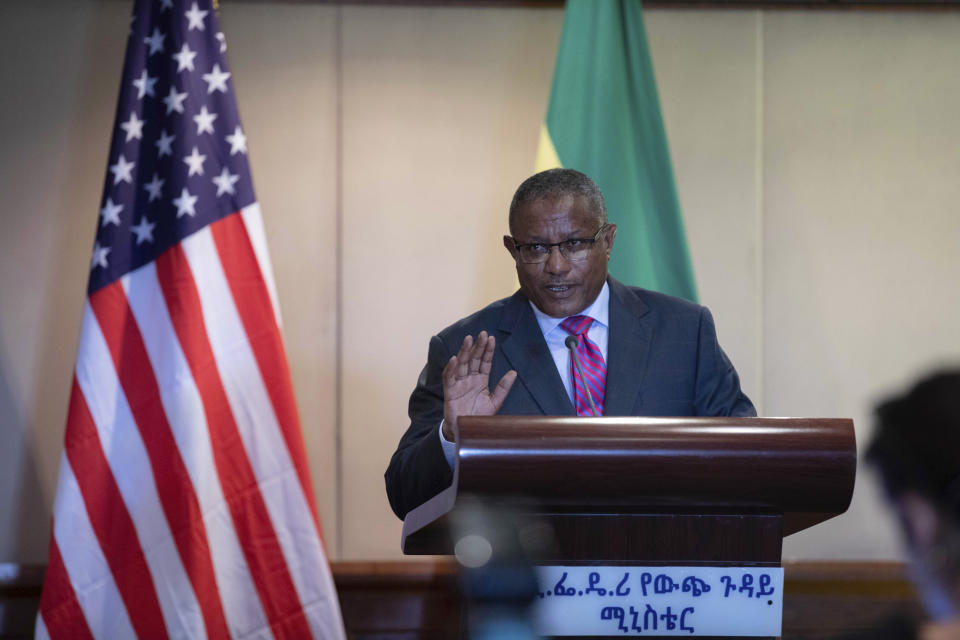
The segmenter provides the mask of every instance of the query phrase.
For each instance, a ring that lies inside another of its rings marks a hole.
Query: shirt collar
[[[601,290],[592,304],[576,315],[584,315],[592,317],[595,323],[601,324],[605,327],[609,326],[609,284],[605,281]],[[548,315],[543,312],[531,301],[529,303],[544,336],[553,331],[566,318],[555,318]]]

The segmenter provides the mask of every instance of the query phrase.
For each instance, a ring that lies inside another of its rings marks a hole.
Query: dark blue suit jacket
[[[738,374],[718,343],[713,319],[707,308],[678,298],[622,284],[610,277],[610,306],[605,416],[756,416],[756,410],[740,388]],[[385,474],[388,497],[395,513],[401,517],[451,484],[452,472],[445,460],[437,432],[443,416],[442,370],[451,356],[457,353],[464,337],[485,330],[497,340],[489,383],[494,386],[506,372],[514,368],[519,374],[499,413],[518,415],[576,415],[527,298],[519,291],[512,296],[496,302],[445,329],[431,339],[427,361],[409,401],[410,426],[402,438]]]

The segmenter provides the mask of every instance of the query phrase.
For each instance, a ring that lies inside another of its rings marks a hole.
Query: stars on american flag
[[[157,224],[148,222],[146,216],[142,216],[139,225],[131,227],[131,231],[136,235],[136,244],[139,245],[143,242],[153,242],[153,230],[156,225]]]
[[[212,71],[207,74],[203,74],[202,78],[207,82],[208,86],[207,94],[211,94],[215,91],[227,92],[226,80],[230,78],[230,73],[221,71],[221,70],[218,64],[214,64]]]
[[[175,86],[171,86],[168,96],[163,99],[163,101],[166,107],[166,114],[168,115],[173,112],[182,113],[184,112],[184,108],[183,103],[187,96],[187,92],[178,92]]]
[[[227,135],[225,138],[227,142],[231,145],[231,156],[237,153],[247,153],[246,142],[246,137],[243,133],[240,126],[237,126],[233,134]]]
[[[165,35],[161,33],[158,28],[155,28],[151,36],[147,38],[144,38],[144,42],[149,45],[149,56],[151,56],[158,52],[162,52],[164,48]]]
[[[191,51],[187,43],[184,43],[180,51],[171,57],[176,60],[178,65],[177,70],[178,73],[186,70],[191,71],[195,70],[194,63],[194,59],[197,55],[197,52]]]
[[[159,178],[159,175],[155,173],[151,182],[143,185],[144,190],[149,194],[149,198],[148,202],[152,202],[160,198],[162,188],[165,180]]]
[[[235,193],[234,184],[239,180],[239,176],[237,175],[230,174],[228,168],[224,167],[220,175],[213,178],[213,182],[217,185],[217,195],[218,197],[226,193],[231,195]]]
[[[95,242],[91,260],[91,270],[101,267],[105,269],[108,267],[107,256],[111,250],[109,247],[101,247],[99,242]]]
[[[200,112],[192,118],[196,122],[197,128],[197,135],[204,133],[214,134],[213,122],[218,117],[217,113],[209,113],[205,104],[201,108]]]
[[[188,177],[194,175],[194,174],[203,176],[203,164],[206,158],[206,156],[199,153],[198,149],[195,145],[191,153],[182,160],[189,166]]]
[[[217,32],[208,3],[193,1],[188,6],[168,0],[157,0],[133,19],[126,66],[127,79],[121,87],[116,131],[112,143],[91,270],[90,292],[151,260],[190,233],[255,201],[247,161],[247,137],[240,123],[232,95],[232,77],[224,53],[226,47],[222,34]]]
[[[127,161],[122,153],[118,159],[116,164],[110,166],[109,169],[114,175],[114,185],[118,184],[121,182],[133,183],[132,173],[135,163]]]
[[[123,205],[113,203],[109,197],[101,210],[102,222],[102,226],[106,226],[108,224],[120,225],[119,213],[123,210]]]
[[[190,194],[185,186],[182,190],[181,195],[177,198],[173,199],[173,203],[177,210],[177,219],[185,215],[195,216],[196,214],[194,207],[198,197]]]
[[[176,136],[168,134],[165,129],[161,133],[157,141],[154,143],[158,150],[158,156],[171,155],[173,154],[171,145],[176,138]]]
[[[146,96],[155,97],[155,88],[158,78],[148,76],[146,68],[144,69],[140,77],[134,80],[132,84],[138,89],[137,99],[142,99]]]
[[[197,4],[195,1],[192,5],[190,10],[185,14],[189,22],[188,26],[188,30],[197,29],[201,31],[205,31],[205,26],[203,20],[208,13],[208,11],[200,11]]]
[[[138,119],[135,113],[131,111],[129,120],[120,124],[120,128],[126,132],[126,137],[125,142],[128,142],[134,139],[142,139],[142,132],[144,121]]]

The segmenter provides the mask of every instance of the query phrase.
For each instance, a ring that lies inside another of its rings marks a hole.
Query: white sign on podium
[[[615,635],[696,636],[781,636],[783,569],[778,567],[632,566],[537,566],[536,571],[540,591],[533,607],[534,624],[537,634],[547,636],[611,636]]]

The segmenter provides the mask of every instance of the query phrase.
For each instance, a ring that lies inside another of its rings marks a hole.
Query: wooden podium
[[[453,485],[408,514],[403,524],[402,547],[404,554],[452,554],[449,524],[464,496],[476,497],[490,505],[503,504],[553,528],[555,542],[550,551],[532,560],[539,564],[636,564],[780,566],[782,538],[846,511],[851,500],[856,466],[856,445],[851,419],[749,418],[680,418],[492,416],[460,418]]]

